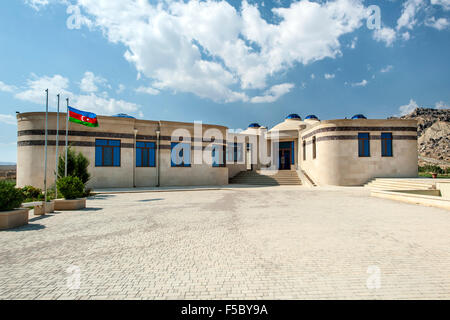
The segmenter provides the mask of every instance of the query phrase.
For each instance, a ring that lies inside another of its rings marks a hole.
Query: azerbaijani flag
[[[92,127],[98,127],[97,115],[93,113],[83,111],[70,107],[68,107],[69,111],[69,121],[87,126]]]

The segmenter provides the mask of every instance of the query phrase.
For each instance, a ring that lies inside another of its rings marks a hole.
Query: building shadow
[[[84,211],[82,212],[86,211],[88,212],[91,211],[100,211],[104,209],[102,208],[95,208],[90,207],[82,209],[78,210],[80,211]]]
[[[147,202],[160,201],[165,199],[162,198],[157,198],[153,199],[148,199],[138,200],[138,202]]]
[[[47,228],[43,225],[41,224],[28,224],[26,225],[10,229],[4,230],[0,230],[0,232],[19,232],[34,231],[41,230]]]
[[[108,200],[109,198],[116,197],[116,195],[112,194],[100,194],[96,195],[93,196],[89,197],[88,196],[88,200]]]

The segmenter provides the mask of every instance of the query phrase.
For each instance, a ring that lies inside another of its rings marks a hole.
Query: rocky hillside
[[[417,108],[411,113],[400,118],[405,119],[416,119],[418,122],[418,137],[419,165],[430,164],[435,164],[445,168],[450,166],[450,109]]]

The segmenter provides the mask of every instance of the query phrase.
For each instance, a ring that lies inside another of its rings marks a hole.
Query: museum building
[[[203,185],[225,185],[235,176],[248,171],[267,174],[281,170],[293,170],[302,182],[306,180],[316,185],[334,185],[351,186],[362,185],[377,177],[417,177],[417,124],[415,120],[395,119],[369,119],[359,114],[350,119],[320,120],[316,115],[308,115],[303,119],[297,114],[290,114],[280,123],[269,129],[252,122],[245,131],[231,132],[226,126],[182,122],[141,120],[122,114],[114,116],[98,116],[99,127],[87,127],[69,122],[68,143],[72,149],[85,155],[90,161],[89,171],[92,177],[87,186],[94,188],[118,188]],[[18,134],[17,186],[31,185],[43,188],[44,179],[45,113],[41,112],[17,113]],[[57,113],[48,113],[48,125],[47,178],[49,185],[54,183],[56,156]],[[66,114],[62,112],[59,116],[59,127],[58,154],[64,156]]]

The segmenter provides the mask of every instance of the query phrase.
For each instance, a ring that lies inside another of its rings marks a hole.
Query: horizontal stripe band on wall
[[[121,133],[101,132],[81,131],[77,131],[69,130],[68,134],[69,136],[88,137],[104,138],[127,139],[134,139],[134,134]],[[221,139],[207,138],[194,138],[190,137],[185,140],[187,142],[209,142],[226,143],[226,140]],[[22,130],[18,132],[18,136],[29,136],[38,135],[45,136],[45,130]],[[148,135],[139,135],[139,133],[136,137],[137,140],[156,140],[158,136]],[[165,141],[172,141],[172,136],[160,136],[160,140]],[[48,135],[57,135],[57,130],[48,130]],[[67,131],[63,130],[59,130],[59,135],[65,137]],[[184,141],[179,139],[176,141]]]
[[[45,146],[45,140],[29,140],[25,141],[18,141],[17,145],[19,146],[17,147],[32,146]],[[69,141],[68,144],[69,146],[84,147],[95,147],[95,142],[85,141]],[[124,148],[134,148],[134,144],[130,143],[121,143],[121,147]],[[56,146],[56,141],[54,140],[48,140],[47,143],[48,146]],[[65,146],[65,140],[63,139],[58,141],[58,145],[61,146]]]
[[[306,139],[317,134],[326,132],[347,131],[347,132],[354,131],[364,132],[367,131],[394,131],[417,132],[417,128],[415,127],[355,127],[351,126],[349,127],[331,127],[321,128],[309,133],[302,137],[302,139]]]
[[[327,136],[317,137],[316,140],[317,142],[324,141],[345,140],[358,140],[358,136],[356,135],[338,135],[334,136]],[[392,138],[394,140],[417,140],[417,136],[415,135],[393,135]],[[381,135],[379,136],[371,135],[369,140],[381,140]],[[307,141],[306,142],[307,145],[312,144],[312,139],[311,139]]]
[[[18,141],[18,147],[33,146],[45,146],[45,140],[29,140],[25,141]],[[80,147],[96,147],[95,142],[85,141],[68,141],[69,146]],[[135,144],[131,143],[121,143],[121,148],[129,148],[133,149]],[[208,146],[197,146],[191,145],[191,150],[204,150],[208,148]],[[160,147],[161,150],[170,150],[172,145],[161,144]],[[56,146],[56,140],[48,140],[47,142],[48,146]],[[58,146],[65,146],[65,140],[59,140]],[[222,145],[224,149],[226,145]]]

